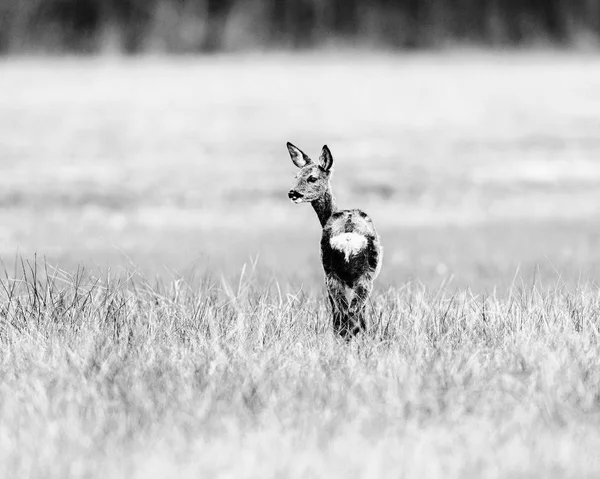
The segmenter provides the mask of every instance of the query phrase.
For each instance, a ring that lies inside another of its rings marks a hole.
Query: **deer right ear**
[[[293,162],[298,168],[302,168],[311,162],[310,158],[303,152],[298,148],[289,142],[287,142],[287,148],[289,152],[291,158]]]
[[[331,153],[327,145],[324,145],[320,156],[320,165],[323,170],[327,172],[329,172],[331,169],[333,165],[333,158]]]

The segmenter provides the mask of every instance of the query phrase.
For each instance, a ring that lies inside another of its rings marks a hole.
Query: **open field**
[[[575,477],[597,477],[600,473],[600,296],[596,283],[600,275],[600,57],[544,53],[512,55],[464,54],[445,55],[322,54],[162,59],[10,59],[0,61],[0,256],[7,273],[0,286],[0,461],[9,477]],[[337,160],[332,185],[341,207],[362,207],[372,216],[385,244],[385,263],[373,297],[371,333],[346,346],[332,336],[324,301],[318,253],[319,227],[312,208],[287,202],[295,171],[284,146],[288,139],[314,156],[326,142]],[[37,269],[29,264],[37,253]]]
[[[453,276],[452,285],[488,292],[509,287],[517,271],[529,283],[537,272],[544,285],[556,284],[560,277],[570,284],[592,281],[600,275],[600,239],[597,226],[600,198],[600,58],[592,56],[476,54],[447,56],[262,56],[164,60],[4,60],[0,68],[0,256],[9,265],[17,251],[30,258],[35,252],[68,269],[80,264],[103,267],[134,263],[150,275],[174,276],[205,268],[228,275],[258,255],[261,274],[309,287],[322,278],[318,258],[319,227],[311,207],[290,205],[286,196],[296,173],[284,146],[288,139],[315,156],[324,142],[330,146],[337,161],[332,185],[341,207],[362,206],[374,219],[387,249],[381,284],[399,286],[412,279],[433,287]]]

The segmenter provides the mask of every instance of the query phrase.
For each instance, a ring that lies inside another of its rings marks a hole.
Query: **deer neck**
[[[324,227],[331,215],[337,210],[335,202],[335,199],[332,194],[331,187],[329,186],[324,194],[319,198],[311,202],[312,205],[317,215],[322,227]]]

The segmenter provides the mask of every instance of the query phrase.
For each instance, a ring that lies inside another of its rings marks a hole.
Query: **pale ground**
[[[362,207],[374,218],[387,250],[381,284],[402,285],[408,278],[433,285],[453,276],[453,285],[487,291],[509,286],[518,270],[528,283],[538,269],[545,282],[592,280],[600,271],[600,250],[596,221],[600,205],[600,57],[545,53],[513,55],[329,55],[186,58],[170,60],[3,60],[0,71],[0,255],[8,263],[17,251],[30,258],[34,251],[68,268],[83,263],[105,267],[131,261],[148,273],[182,272],[206,268],[228,274],[258,255],[263,273],[312,285],[321,278],[318,256],[319,225],[310,207],[289,204],[286,196],[296,173],[284,146],[288,139],[314,156],[326,142],[337,160],[333,186],[341,207]]]
[[[255,56],[164,59],[13,59],[0,61],[0,258],[12,273],[15,255],[44,257],[70,272],[82,264],[96,276],[110,267],[114,275],[101,280],[59,273],[53,285],[37,284],[0,280],[0,461],[9,477],[230,477],[457,478],[600,477],[600,296],[595,284],[600,272],[600,56],[529,54]],[[332,184],[341,207],[362,207],[373,217],[385,243],[385,263],[373,300],[372,333],[347,346],[331,335],[318,257],[319,225],[310,207],[293,205],[286,198],[295,173],[284,144],[288,140],[315,156],[327,142],[337,162]],[[138,267],[149,279],[118,286],[115,275]],[[240,276],[242,265],[258,255],[256,270]],[[181,274],[192,283],[168,282]]]

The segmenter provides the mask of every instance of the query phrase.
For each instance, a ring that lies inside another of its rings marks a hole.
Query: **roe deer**
[[[324,145],[318,163],[313,162],[307,155],[295,146],[288,142],[287,147],[293,162],[300,170],[296,176],[297,185],[289,191],[288,196],[294,203],[311,202],[322,227],[321,248],[321,256],[329,299],[332,308],[334,330],[344,338],[348,339],[367,328],[365,316],[366,303],[372,290],[374,280],[378,275],[382,264],[383,252],[380,239],[369,216],[361,210],[337,210],[329,181],[332,173],[333,157],[328,147]]]

